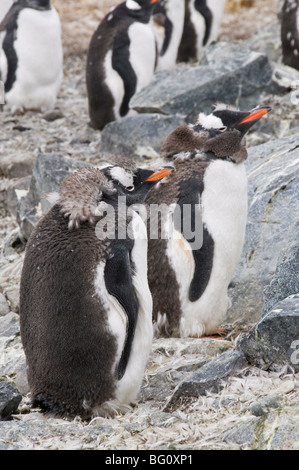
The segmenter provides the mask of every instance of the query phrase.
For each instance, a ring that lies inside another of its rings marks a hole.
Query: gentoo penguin
[[[158,226],[154,219],[160,218],[159,232],[154,236],[149,234],[148,274],[149,284],[153,299],[153,321],[156,336],[200,337],[204,335],[213,335],[224,319],[229,305],[227,289],[239,260],[244,238],[247,214],[247,180],[244,162],[247,157],[247,153],[243,137],[250,127],[259,119],[269,111],[268,107],[257,108],[249,112],[241,112],[219,104],[210,115],[200,113],[195,125],[183,125],[174,130],[162,145],[161,154],[165,161],[173,164],[174,170],[165,182],[161,181],[145,198],[149,208],[150,225]]]
[[[0,24],[1,22],[9,10],[12,5],[14,0],[1,0],[0,5]]]
[[[185,0],[185,16],[183,33],[178,53],[178,61],[181,62],[196,61],[200,59],[204,47],[205,47],[217,39],[219,33],[219,29],[223,15],[225,4],[225,0]]]
[[[119,411],[124,411],[135,398],[141,384],[152,341],[152,300],[147,281],[147,236],[144,220],[132,205],[141,203],[149,189],[172,170],[165,169],[158,172],[136,168],[132,162],[104,168],[84,168],[66,177],[54,199],[55,203],[34,229],[27,245],[21,278],[20,295],[20,314],[21,336],[27,363],[27,374],[34,407],[39,407],[42,411],[68,417],[80,416],[83,420],[95,416],[110,416]]]
[[[63,56],[60,19],[58,13],[51,5],[49,0],[17,0],[12,6],[0,26],[0,45],[2,44],[0,52],[0,76],[5,85],[5,102],[13,111],[30,109],[42,111],[53,108],[61,84],[62,76]]]
[[[299,70],[299,0],[285,0],[283,4],[281,16],[281,34],[282,50],[283,62],[287,65]]]
[[[130,101],[134,94],[150,83],[155,70],[157,53],[154,33],[151,23],[152,13],[154,5],[158,0],[126,0],[109,13],[102,21],[92,37],[90,43],[87,57],[86,72],[86,81],[91,125],[96,129],[102,130],[106,124],[125,116],[129,113],[129,107]]]
[[[153,23],[158,49],[157,71],[162,70],[172,69],[176,64],[177,55],[182,36],[184,23],[185,7],[184,1],[180,0],[162,0],[155,5],[153,16]]]

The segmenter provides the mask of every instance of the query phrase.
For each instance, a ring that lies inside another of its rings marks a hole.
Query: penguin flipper
[[[128,34],[123,32],[117,35],[116,36],[114,41],[112,59],[112,66],[115,71],[119,74],[123,82],[124,86],[124,96],[120,108],[120,116],[124,116],[128,113],[129,109],[129,105],[130,101],[134,94],[136,90],[137,82],[137,77],[135,72],[130,62],[130,40]]]
[[[104,277],[107,291],[111,295],[116,298],[126,314],[127,320],[126,336],[123,350],[116,371],[118,381],[122,378],[126,370],[129,359],[137,321],[139,304],[132,282],[132,267],[129,254],[129,247],[122,244],[122,246],[117,248],[114,252],[112,257],[108,259],[105,266]]]
[[[199,205],[200,199],[203,189],[203,185],[196,180],[191,180],[181,183],[181,196],[178,201],[178,206],[180,206],[180,227],[178,227],[182,235],[188,243],[194,259],[194,271],[192,280],[189,289],[189,301],[194,302],[200,298],[204,291],[210,279],[213,264],[214,248],[214,241],[207,228],[202,223],[202,217]],[[185,211],[184,205],[191,208],[190,213]]]

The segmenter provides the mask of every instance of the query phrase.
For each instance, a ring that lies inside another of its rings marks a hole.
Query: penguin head
[[[162,145],[161,150],[161,157],[169,159],[175,159],[179,153],[187,153],[202,152],[206,153],[211,152],[217,158],[228,159],[236,163],[240,163],[247,158],[247,154],[244,137],[247,131],[262,117],[270,111],[271,107],[257,107],[250,111],[244,112],[223,104],[218,104],[212,113],[208,115],[201,113],[199,114],[195,124],[185,125],[180,126],[171,133]]]
[[[161,0],[126,0],[126,6],[129,10],[133,10],[152,9],[155,5],[155,4],[159,2]]]
[[[160,181],[171,173],[172,168],[163,168],[157,171],[154,171],[137,167],[130,171],[127,170],[119,166],[112,166],[114,167],[109,167],[104,170],[106,176],[112,179],[114,187],[116,190],[115,194],[109,196],[109,200],[117,202],[118,196],[125,196],[127,206],[134,204],[142,203],[150,189]]]
[[[223,104],[218,104],[212,113],[208,115],[201,113],[198,116],[196,123],[195,129],[198,128],[207,131],[210,137],[214,137],[223,133],[232,131],[236,128],[240,133],[241,140],[247,132],[254,124],[271,110],[271,108],[267,106],[262,107],[258,106],[250,111],[243,112]]]

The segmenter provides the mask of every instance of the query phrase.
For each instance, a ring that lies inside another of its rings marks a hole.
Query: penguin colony
[[[27,363],[27,373],[33,406],[56,415],[89,419],[95,416],[110,416],[125,411],[137,397],[150,351],[153,336],[200,336],[214,333],[224,319],[228,307],[227,288],[239,259],[244,237],[247,212],[247,186],[244,162],[247,157],[244,135],[253,124],[268,112],[269,108],[257,108],[246,113],[224,105],[218,105],[210,115],[200,113],[195,123],[179,127],[173,131],[162,145],[160,167],[155,170],[139,168],[131,161],[119,159],[102,168],[84,168],[70,175],[62,182],[58,193],[48,195],[53,206],[34,229],[27,243],[20,287],[20,316],[21,336]],[[106,15],[91,39],[86,66],[86,76],[91,124],[98,129],[130,112],[130,98],[149,82],[154,72],[175,66],[177,60],[195,60],[200,49],[216,37],[224,2],[185,0],[126,0]],[[0,72],[5,85],[6,104],[13,109],[41,109],[54,107],[62,76],[62,55],[60,21],[57,13],[48,0],[17,0],[11,5],[0,26]],[[143,201],[146,208],[163,203],[167,208],[166,219],[159,222],[161,227],[166,222],[174,237],[151,239],[148,222],[139,211]],[[179,57],[179,50],[183,50],[185,28],[192,30],[194,46],[188,58]],[[185,204],[190,208],[191,234],[185,232],[182,216],[174,218],[175,206],[182,210]],[[198,218],[201,222],[202,241],[194,247]],[[28,55],[34,49],[34,63]],[[112,223],[113,234],[107,229]],[[46,54],[48,67],[43,63]],[[121,203],[125,199],[125,213]]]

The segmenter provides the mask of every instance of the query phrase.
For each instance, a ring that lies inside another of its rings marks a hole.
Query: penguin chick
[[[126,0],[109,13],[102,21],[92,37],[89,45],[86,68],[86,81],[91,125],[96,129],[102,130],[106,124],[125,116],[129,113],[129,106],[131,98],[151,81],[156,65],[156,46],[154,33],[150,21],[154,5],[158,0]]]
[[[60,416],[91,418],[95,416],[110,416],[120,411],[125,411],[136,397],[141,384],[152,341],[152,300],[147,281],[147,236],[144,221],[130,204],[142,203],[147,192],[162,178],[168,175],[171,170],[156,172],[135,168],[131,171],[120,167],[111,166],[104,169],[86,168],[68,176],[61,184],[58,200],[46,215],[39,221],[28,242],[21,276],[20,299],[20,314],[21,336],[26,357],[28,381],[32,396],[33,406]],[[122,215],[118,200],[121,195],[124,199],[126,211]],[[114,232],[109,234],[104,227],[114,221]],[[121,237],[120,228],[129,229],[128,230]]]
[[[49,0],[17,0],[12,6],[0,26],[0,77],[5,87],[5,104],[14,111],[31,109],[44,111],[53,108],[59,91],[63,74],[63,56],[60,19],[58,13],[51,5]]]
[[[154,6],[153,25],[158,48],[158,58],[156,70],[166,70],[172,68],[176,65],[178,50],[181,40],[183,31],[185,11],[185,5],[183,0],[162,0]]]
[[[299,0],[284,0],[281,15],[281,32],[282,54],[284,64],[285,64],[299,70]]]
[[[178,61],[181,62],[195,61],[200,59],[204,48],[217,39],[225,5],[225,0],[185,0],[185,15],[184,26],[181,41],[178,52]]]
[[[149,285],[153,298],[153,322],[156,336],[200,336],[214,333],[224,319],[229,305],[227,290],[240,257],[244,239],[247,215],[247,179],[244,162],[247,157],[244,139],[245,134],[254,123],[269,111],[268,107],[257,108],[249,112],[242,112],[222,106],[218,106],[209,116],[200,113],[195,126],[181,126],[170,135],[162,147],[162,155],[174,165],[174,170],[167,179],[152,190],[145,199],[150,208],[159,205],[163,210],[160,225],[160,236],[149,237],[148,270]],[[151,224],[153,216],[150,212]]]

